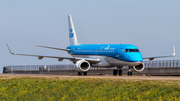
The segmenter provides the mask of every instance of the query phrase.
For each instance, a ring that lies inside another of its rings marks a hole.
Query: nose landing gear
[[[132,72],[130,66],[129,69],[127,73],[127,76],[132,76]]]

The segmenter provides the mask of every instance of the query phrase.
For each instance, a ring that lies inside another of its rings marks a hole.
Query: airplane
[[[142,57],[142,55],[138,48],[136,46],[129,44],[80,44],[77,40],[77,38],[74,26],[71,15],[68,15],[69,29],[69,45],[66,49],[51,47],[47,46],[37,45],[35,46],[46,48],[58,50],[65,51],[73,57],[67,57],[51,56],[35,55],[25,54],[21,54],[13,53],[10,49],[7,43],[7,46],[11,54],[15,55],[30,56],[38,57],[38,59],[49,58],[56,58],[59,60],[57,61],[62,61],[63,59],[67,59],[73,62],[78,70],[78,75],[87,75],[87,73],[90,69],[91,67],[104,68],[109,68],[116,67],[118,68],[113,70],[113,75],[117,75],[121,76],[122,74],[122,70],[123,66],[128,66],[130,70],[131,69],[134,69],[134,71],[139,72],[143,71],[145,67],[145,66],[143,63],[143,59],[147,59],[152,60],[156,58],[172,57],[176,56],[175,51],[175,45],[173,48],[173,54],[171,55],[160,56]],[[131,70],[130,73],[132,74]]]

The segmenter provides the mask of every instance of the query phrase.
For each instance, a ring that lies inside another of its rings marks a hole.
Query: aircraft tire
[[[122,70],[120,69],[118,73],[120,77],[121,75],[122,77]]]
[[[113,75],[116,76],[118,74],[118,70],[114,69],[113,71]]]
[[[131,75],[130,74],[129,70],[127,73],[127,76]]]
[[[130,76],[132,76],[132,72],[130,72]]]
[[[83,74],[80,72],[78,72],[78,75],[81,76]]]
[[[87,75],[87,72],[83,72],[83,75]]]

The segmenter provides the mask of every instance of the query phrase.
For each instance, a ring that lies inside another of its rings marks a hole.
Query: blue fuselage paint
[[[125,52],[126,49],[139,49],[136,46],[128,44],[79,44],[81,45],[76,45],[68,46],[67,49],[70,49],[69,54],[74,55],[83,55],[92,56],[90,55],[97,56],[102,56],[111,57],[122,61],[129,62],[141,62],[143,61],[142,54],[139,52]]]

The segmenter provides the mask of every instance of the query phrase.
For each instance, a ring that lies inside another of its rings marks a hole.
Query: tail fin
[[[73,45],[78,45],[77,39],[74,27],[73,22],[71,16],[72,15],[68,15],[69,29],[69,38],[70,46]]]

